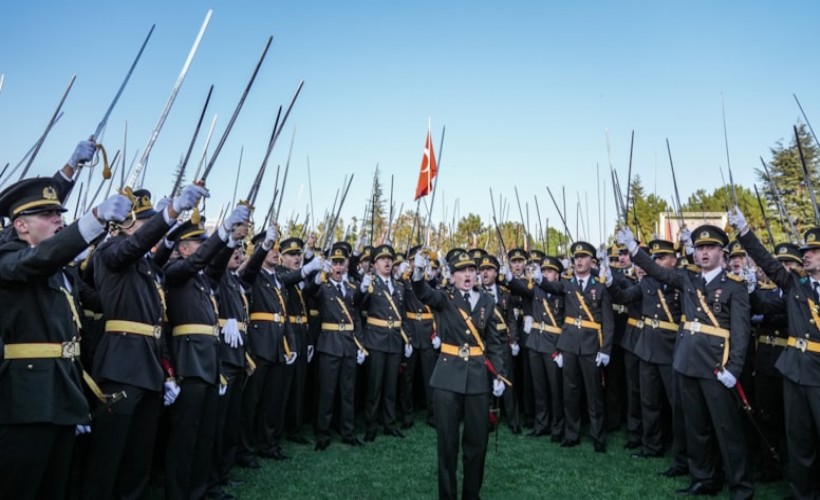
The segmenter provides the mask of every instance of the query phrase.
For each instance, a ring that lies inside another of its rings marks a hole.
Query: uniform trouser
[[[191,377],[183,380],[180,386],[180,394],[170,408],[171,412],[170,434],[166,456],[166,499],[179,499],[202,498],[207,490],[208,469],[213,448],[217,408],[218,390],[217,386],[209,384],[199,378]]]
[[[488,422],[488,409],[490,402],[489,393],[466,395],[440,389],[434,389],[434,400],[436,424],[438,457],[438,486],[440,499],[456,499],[458,487],[457,480],[457,464],[459,449],[459,429],[462,418],[464,423],[462,439],[463,453],[463,486],[462,499],[478,499],[483,479],[489,429]]]
[[[432,348],[428,349],[421,348],[419,354],[419,359],[421,367],[421,371],[427,409],[427,424],[435,424],[433,396],[434,389],[430,385],[430,381],[439,353]]]
[[[412,424],[414,420],[414,392],[413,388],[416,368],[420,354],[420,350],[414,348],[413,352],[410,358],[402,357],[400,362],[401,370],[399,378],[400,387],[398,404],[402,422],[406,424]]]
[[[105,382],[99,385],[104,393],[111,394],[121,391],[126,392],[126,397],[114,404],[106,411],[99,412],[94,418],[82,483],[82,499],[139,498],[143,496],[149,484],[156,432],[162,407],[161,392],[118,383]]]
[[[786,456],[785,443],[786,439],[784,417],[783,378],[778,374],[764,375],[758,371],[755,376],[755,384],[757,419],[767,440],[781,456]],[[782,475],[782,466],[771,455],[763,443],[763,475],[772,478]]]
[[[672,374],[673,395],[672,396],[673,442],[674,461],[672,467],[677,469],[688,470],[689,464],[689,458],[687,450],[688,443],[687,438],[687,428],[681,393],[680,383],[681,375],[673,369]]]
[[[620,428],[623,420],[626,382],[625,384],[625,367],[624,350],[620,345],[614,344],[611,350],[609,364],[602,370],[605,376],[604,396],[605,402],[605,425],[607,430],[616,430]]]
[[[640,443],[642,439],[642,421],[641,394],[639,370],[639,359],[635,354],[624,349],[624,362],[626,386],[627,410],[627,425],[628,441],[632,443]]]
[[[671,409],[674,404],[674,378],[672,366],[663,364],[651,363],[640,359],[639,366],[640,400],[643,432],[641,442],[645,453],[655,455],[662,453],[664,448],[662,415],[663,411],[663,398],[666,397]]]
[[[367,362],[367,398],[365,410],[365,417],[368,433],[374,433],[379,423],[378,412],[380,405],[382,410],[382,424],[386,430],[395,429],[396,415],[396,397],[398,377],[398,368],[402,355],[398,353],[388,353],[371,350]]]
[[[507,424],[511,427],[521,427],[521,407],[516,399],[515,390],[505,390],[502,397]],[[521,350],[518,356],[513,357],[510,348],[505,346],[504,348],[503,361],[505,367],[513,366],[513,358],[522,358],[527,356],[527,351]],[[515,388],[516,382],[515,371],[510,371],[508,378]]]
[[[582,386],[587,399],[587,403],[590,425],[590,434],[594,441],[601,444],[605,444],[604,413],[604,399],[603,388],[601,384],[601,370],[595,363],[596,354],[580,355],[563,352],[563,389],[566,425],[565,430],[565,439],[569,441],[579,440],[580,434],[581,421],[580,412],[580,402]]]
[[[784,377],[783,382],[783,391],[785,411],[785,421],[789,458],[789,482],[792,493],[798,499],[810,498],[815,499],[820,497],[820,481],[818,451],[820,444],[820,387],[800,385]]]
[[[544,431],[549,431],[553,437],[559,438],[563,436],[565,422],[564,413],[563,385],[561,368],[557,366],[550,353],[543,353],[529,350],[535,400],[535,423],[534,430],[539,432]]]
[[[251,377],[247,378],[247,382],[241,396],[240,429],[238,457],[249,458],[258,451],[258,446],[261,442],[259,431],[263,417],[262,404],[262,392],[269,370],[274,363],[255,357],[256,369]]]
[[[687,449],[690,457],[689,464],[690,473],[694,481],[699,481],[716,486],[716,458],[714,436],[716,436],[729,486],[730,498],[751,498],[754,491],[749,472],[746,443],[743,426],[743,415],[738,403],[738,396],[733,393],[737,388],[728,389],[718,380],[695,378],[679,374],[679,385],[687,427]]]
[[[353,438],[355,434],[355,413],[354,406],[357,366],[355,357],[341,357],[324,353],[318,353],[319,383],[319,396],[316,421],[316,439],[328,439],[330,435],[330,429],[336,392],[338,387],[340,403],[340,413],[339,418],[340,432],[343,438]]]
[[[285,417],[287,413],[288,397],[296,369],[294,364],[289,366],[283,362],[270,365],[263,386],[260,406],[262,410],[261,429],[261,449],[281,448],[281,443],[284,432]]]
[[[530,361],[528,354],[529,349],[526,346],[526,336],[519,342],[520,348],[520,352],[518,358],[522,367],[519,380],[523,382],[521,385],[523,390],[518,404],[519,413],[523,415],[527,425],[534,420],[535,411],[534,400],[534,392],[532,384],[532,379]]]
[[[308,365],[307,354],[307,343],[306,339],[308,332],[306,327],[301,327],[295,330],[297,336],[304,336],[304,339],[299,339],[304,348],[299,350],[299,354],[292,366],[293,376],[287,404],[287,434],[290,436],[302,436],[302,428],[305,418],[305,412]]]
[[[0,498],[19,499],[43,499],[68,498],[72,453],[75,440],[75,425],[38,424],[10,424],[0,425]]]
[[[209,475],[209,488],[218,488],[220,484],[228,480],[230,471],[236,462],[237,450],[239,440],[240,418],[242,399],[242,392],[246,378],[244,368],[226,365],[222,365],[222,373],[228,382],[225,394],[218,398],[215,435]]]

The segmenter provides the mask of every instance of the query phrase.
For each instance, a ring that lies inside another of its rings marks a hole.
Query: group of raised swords
[[[734,206],[726,215],[732,230],[708,224],[682,230],[677,241],[655,238],[642,245],[630,231],[630,199],[615,198],[621,224],[610,247],[574,240],[560,256],[522,246],[507,250],[493,209],[500,250],[497,256],[479,248],[430,248],[413,227],[405,247],[394,249],[389,232],[374,242],[375,207],[370,208],[370,241],[336,231],[353,176],[345,179],[319,237],[304,225],[294,234],[284,234],[279,222],[287,169],[260,227],[252,219],[268,160],[303,86],[301,81],[286,109],[279,108],[263,158],[247,196],[207,229],[201,207],[211,194],[206,183],[269,49],[271,36],[213,153],[186,187],[182,180],[211,98],[211,88],[169,195],[156,199],[143,185],[150,154],[212,15],[209,11],[137,166],[127,174],[124,150],[109,163],[100,137],[153,31],[152,27],[95,133],[79,143],[68,161],[52,178],[27,176],[74,83],[73,76],[44,132],[15,169],[0,172],[0,215],[4,220],[0,252],[0,498],[85,498],[140,497],[159,476],[168,498],[231,498],[232,468],[260,469],[260,459],[289,460],[287,447],[309,445],[324,452],[334,440],[359,449],[381,436],[403,439],[421,413],[439,437],[439,497],[455,497],[459,423],[463,420],[465,440],[478,444],[464,450],[464,497],[479,496],[489,431],[502,417],[512,433],[545,438],[564,449],[580,446],[585,426],[595,453],[607,453],[607,434],[626,427],[626,456],[637,460],[671,458],[662,475],[692,479],[679,495],[713,495],[727,489],[731,498],[752,498],[755,481],[787,481],[795,499],[820,496],[820,226],[769,252],[753,232],[738,205],[730,170]],[[102,157],[104,180],[93,195],[78,190],[74,222],[65,222],[66,204],[83,169],[91,172]],[[104,186],[121,158],[118,191],[94,205]],[[567,221],[547,188],[568,236]]]

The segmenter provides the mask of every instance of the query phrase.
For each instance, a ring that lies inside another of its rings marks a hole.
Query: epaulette
[[[508,287],[501,285],[497,283],[499,290],[504,293],[510,293],[510,289]]]
[[[769,282],[764,282],[762,283],[760,282],[757,284],[757,288],[763,290],[775,290],[779,287],[773,283]]]
[[[601,284],[605,284],[606,282],[606,278],[602,276],[597,276],[594,280]]]
[[[693,264],[685,264],[683,268],[693,273],[700,273],[702,269],[698,266]]]
[[[739,283],[745,283],[745,278],[739,275],[738,275],[731,273],[726,273],[727,278]]]
[[[561,278],[569,280],[571,280],[573,276],[573,272],[569,271],[560,276],[562,277]]]

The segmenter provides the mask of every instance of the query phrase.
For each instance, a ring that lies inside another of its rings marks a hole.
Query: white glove
[[[279,235],[276,226],[272,225],[266,229],[266,234],[262,246],[266,251],[270,249],[275,241],[278,239]]]
[[[626,226],[619,229],[616,234],[616,240],[619,246],[626,246],[627,250],[632,254],[638,246],[638,245],[631,230]]]
[[[409,271],[410,266],[409,262],[405,261],[398,266],[398,272],[400,276],[404,274],[408,269]]]
[[[614,283],[614,278],[608,263],[601,266],[600,270],[599,275],[603,275],[605,279],[605,287],[609,287]]]
[[[129,198],[123,195],[118,194],[114,194],[96,207],[96,215],[98,219],[109,221],[122,222],[127,218],[132,209],[132,204]]]
[[[96,151],[96,146],[95,142],[89,141],[80,141],[68,161],[68,165],[76,169],[80,163],[90,163],[92,160]]]
[[[404,355],[406,358],[410,358],[412,356],[413,352],[413,346],[410,344],[406,344],[404,347]]]
[[[493,380],[493,396],[497,397],[501,397],[503,394],[505,389],[505,385],[504,384],[500,379],[497,378]]]
[[[172,203],[172,199],[167,196],[163,196],[156,204],[154,208],[156,212],[162,212],[166,208]]]
[[[174,403],[181,391],[181,388],[179,387],[174,379],[169,379],[164,382],[164,406],[169,406]]]
[[[308,345],[307,348],[307,362],[309,363],[311,362],[313,358],[315,353],[315,349],[313,345]]]
[[[512,281],[513,277],[511,272],[509,266],[505,264],[506,265],[502,265],[499,271],[499,275],[500,273],[505,279],[508,282]]]
[[[332,267],[331,262],[328,258],[328,260],[324,260],[322,267],[322,272],[329,274],[332,272]]]
[[[680,234],[680,241],[684,243],[684,246],[686,255],[692,255],[694,252],[694,247],[691,236],[691,232],[689,228],[685,227]]]
[[[735,377],[732,373],[725,369],[722,369],[716,372],[717,379],[727,388],[730,389],[736,385],[737,381]]]
[[[308,263],[301,268],[301,277],[305,278],[312,273],[321,270],[323,265],[323,261],[320,257],[316,257]]]
[[[413,281],[419,281],[423,279],[429,263],[428,258],[421,252],[417,252],[414,258],[413,267],[413,273],[412,277]]]
[[[744,215],[736,205],[734,209],[729,211],[728,216],[728,220],[729,224],[740,232],[745,234],[748,229],[748,224]]]
[[[219,384],[218,388],[218,392],[219,396],[224,396],[227,392],[227,385]]]
[[[517,342],[513,342],[510,346],[512,356],[518,356],[520,352],[520,347]]]
[[[363,350],[357,350],[357,356],[356,361],[358,365],[360,365],[364,363],[366,356]]]
[[[372,276],[368,274],[362,278],[362,281],[360,285],[360,290],[361,292],[366,293],[368,290],[372,282]]]
[[[185,187],[179,195],[173,199],[172,207],[175,212],[180,213],[190,210],[197,206],[201,198],[205,197],[205,198],[209,197],[209,191],[204,187],[196,184],[192,184]]]
[[[226,320],[225,324],[222,328],[222,332],[224,337],[224,342],[234,349],[244,344],[244,341],[238,327],[238,322],[234,317]]]
[[[608,365],[610,361],[610,355],[602,352],[598,352],[595,360],[596,366],[604,366],[604,367]]]
[[[91,426],[89,425],[84,425],[80,424],[75,426],[75,436],[83,434],[87,434],[91,432]]]
[[[248,221],[250,217],[250,207],[244,204],[238,204],[227,218],[223,222],[222,227],[226,232],[230,232],[235,225],[242,224]]]
[[[433,337],[431,342],[432,342],[433,349],[437,349],[436,350],[440,349],[441,345],[441,341],[440,337],[436,335],[437,336]]]
[[[608,256],[604,244],[600,245],[596,252],[596,257],[599,263],[599,265],[603,265],[604,261],[608,263]]]
[[[540,285],[543,279],[543,275],[540,266],[536,265],[534,265],[532,271],[532,277],[535,283]]]
[[[753,293],[756,287],[757,283],[757,273],[752,270],[748,270],[746,273],[747,289],[748,293]]]
[[[527,314],[524,318],[524,324],[523,329],[525,333],[530,333],[532,329],[533,321],[533,320],[532,316],[528,315]]]
[[[553,357],[553,360],[559,368],[563,368],[563,358],[562,353],[558,352],[556,356]]]

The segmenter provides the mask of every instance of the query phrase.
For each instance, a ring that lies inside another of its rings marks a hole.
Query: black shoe
[[[657,458],[661,457],[663,453],[653,453],[642,451],[638,451],[640,452],[633,453],[629,456],[634,459]]]
[[[375,441],[376,435],[375,431],[367,431],[365,435],[364,440],[366,442],[371,442]]]
[[[581,443],[579,439],[574,439],[576,440],[565,440],[561,443],[561,447],[564,448],[569,448],[577,446]]]
[[[326,438],[322,438],[317,440],[314,448],[316,452],[317,451],[323,451],[328,448],[330,444],[330,440]]]
[[[595,442],[594,445],[594,451],[597,453],[606,453],[606,447],[605,443],[599,442]]]
[[[685,496],[714,496],[719,493],[719,489],[704,482],[697,481],[692,483],[687,487],[676,490],[677,494]]]
[[[403,430],[408,430],[412,428],[414,424],[414,422],[410,421],[412,422],[406,422],[402,423],[401,428]]]
[[[282,449],[277,446],[275,446],[265,450],[260,453],[261,456],[278,461],[288,460],[290,457],[285,454]]]
[[[689,474],[688,468],[677,465],[673,465],[666,470],[658,474],[661,476],[672,478],[684,476]]]
[[[360,446],[364,446],[365,443],[360,439],[359,438],[354,436],[355,437],[351,437],[343,438],[342,441],[345,444],[356,447]]]
[[[237,487],[244,485],[246,481],[239,479],[230,479],[229,477],[229,479],[225,481],[223,485],[230,488]]]
[[[563,436],[559,434],[553,434],[550,439],[551,442],[556,443],[561,443],[563,440]]]
[[[287,440],[298,444],[306,445],[310,445],[312,443],[302,435],[292,435],[287,437]]]
[[[403,438],[405,437],[403,433],[397,429],[385,429],[384,433],[387,435],[398,438]]]
[[[237,460],[237,465],[242,468],[249,469],[260,469],[261,467],[258,461],[254,457],[244,456],[240,456]]]
[[[641,445],[640,441],[628,441],[624,446],[625,449],[636,449],[640,447]]]

